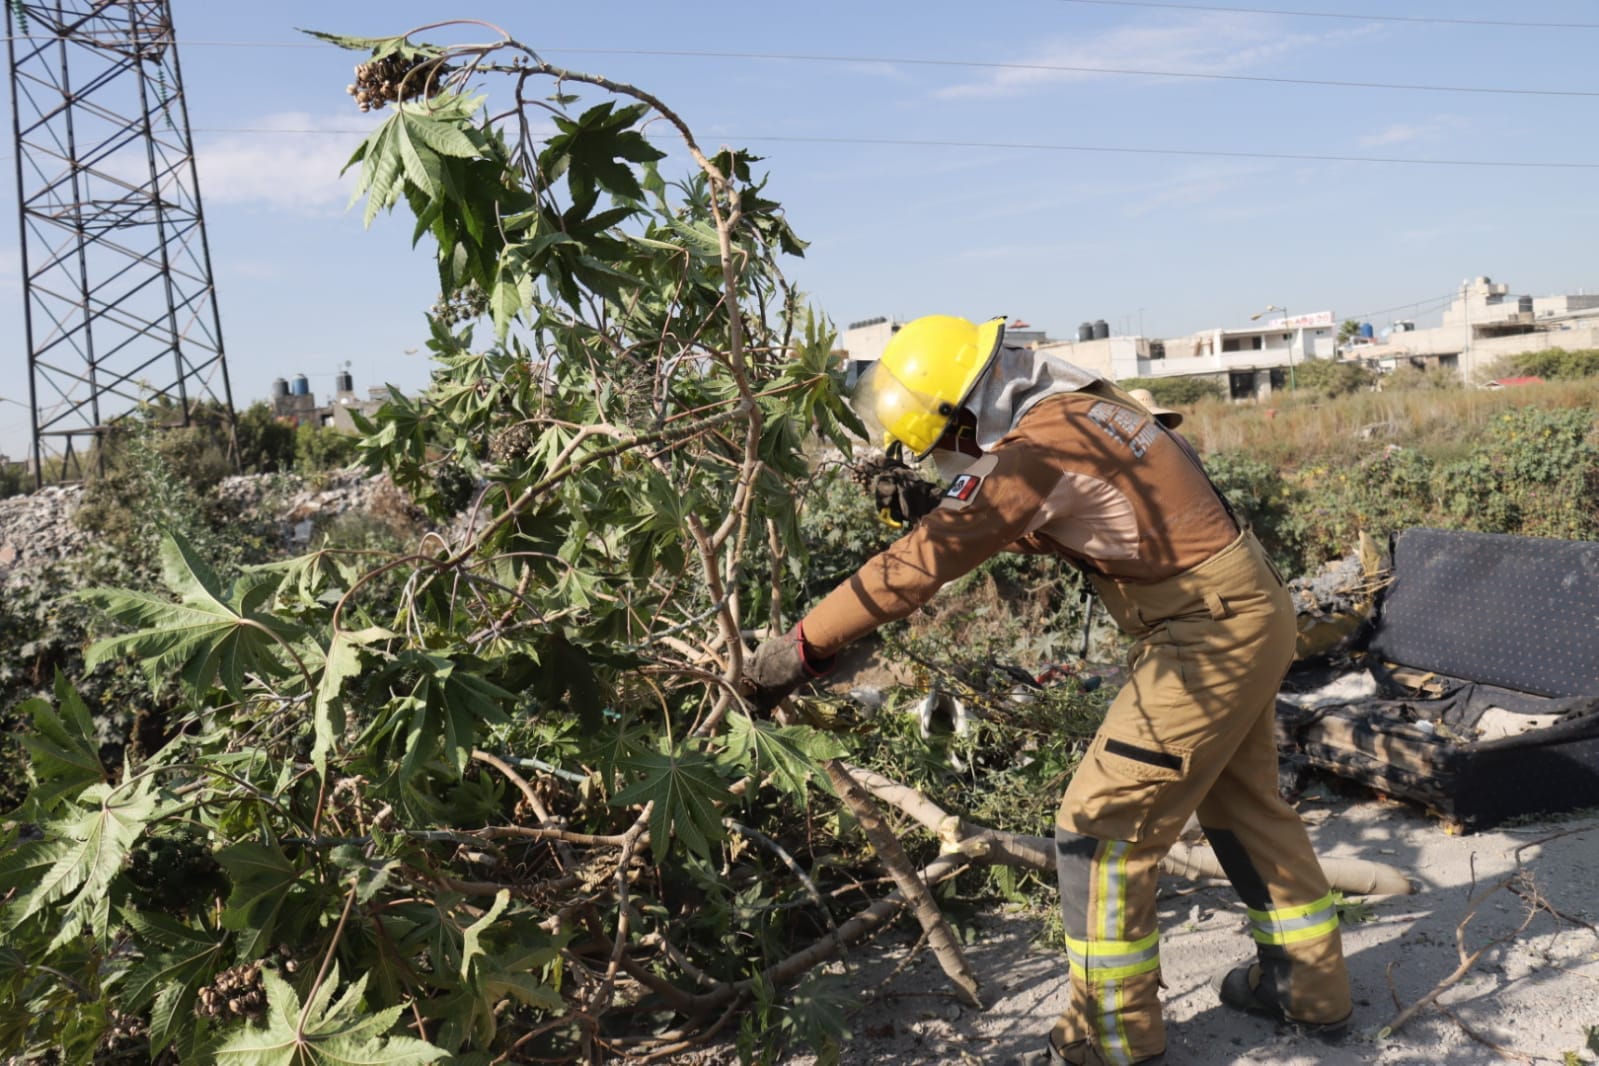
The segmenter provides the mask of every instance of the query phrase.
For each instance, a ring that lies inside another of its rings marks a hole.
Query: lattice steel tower
[[[142,400],[161,404],[174,424],[188,424],[200,403],[215,402],[232,422],[232,404],[169,0],[57,0],[51,4],[6,0],[27,345],[36,481],[81,477],[91,443]]]

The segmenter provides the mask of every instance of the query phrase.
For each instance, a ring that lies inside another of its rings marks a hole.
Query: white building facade
[[[1581,294],[1538,297],[1512,294],[1508,285],[1480,277],[1463,283],[1438,326],[1416,329],[1409,323],[1400,323],[1377,343],[1352,345],[1346,354],[1384,371],[1410,366],[1456,371],[1466,382],[1472,382],[1496,361],[1506,356],[1554,348],[1573,350],[1599,348],[1599,296]]]

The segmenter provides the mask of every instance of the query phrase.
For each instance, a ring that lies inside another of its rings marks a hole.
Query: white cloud
[[[360,130],[374,125],[380,117],[348,113],[324,118],[302,113],[278,113],[245,122],[252,132],[229,133],[197,143],[195,153],[202,194],[207,204],[225,203],[255,205],[305,214],[321,214],[342,210],[354,189],[355,169],[340,178],[340,171],[364,135]]]
[[[1358,140],[1361,147],[1375,147],[1405,143],[1415,140],[1424,134],[1425,128],[1409,124],[1394,124],[1380,131],[1363,136]]]
[[[1011,96],[1050,85],[1116,76],[1099,70],[1135,70],[1205,74],[1239,73],[1290,52],[1333,39],[1364,35],[1362,30],[1346,30],[1330,34],[1286,33],[1275,20],[1237,14],[1207,14],[1154,24],[1119,25],[1096,36],[1063,38],[1045,42],[1030,53],[1021,53],[1008,61],[1018,65],[992,71],[978,80],[945,88],[934,94],[945,99]]]
[[[1448,133],[1458,132],[1468,124],[1465,118],[1455,115],[1439,115],[1427,121],[1418,123],[1396,123],[1358,138],[1360,147],[1374,148],[1434,139]]]

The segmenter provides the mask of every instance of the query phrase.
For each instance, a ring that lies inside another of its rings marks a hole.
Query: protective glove
[[[830,671],[836,662],[836,655],[820,660],[808,652],[800,625],[796,625],[789,634],[764,641],[746,662],[742,685],[747,699],[757,711],[766,712],[806,681],[823,675]]]
[[[909,466],[895,459],[885,457],[863,463],[853,468],[857,481],[871,493],[880,519],[894,528],[913,527],[924,516],[939,505],[941,493],[939,486],[922,478]]]

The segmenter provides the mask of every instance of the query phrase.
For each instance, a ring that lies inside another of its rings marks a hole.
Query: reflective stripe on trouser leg
[[[1337,1021],[1349,1016],[1352,1007],[1335,900],[1301,832],[1261,833],[1259,826],[1242,827],[1236,831],[1205,826],[1206,834],[1223,868],[1246,905],[1260,966],[1257,994],[1297,1020],[1318,1023]],[[1255,847],[1269,850],[1276,860],[1264,864],[1271,880],[1270,885],[1251,856],[1244,839],[1256,840]],[[1241,800],[1236,794],[1206,805],[1223,808]],[[1305,898],[1311,893],[1318,893],[1309,903],[1295,904],[1279,901]]]
[[[1339,920],[1331,892],[1312,903],[1294,907],[1263,909],[1247,908],[1253,937],[1258,944],[1284,946],[1324,937],[1337,929]]]
[[[1130,842],[1099,840],[1058,829],[1056,836],[1057,865],[1061,886],[1062,912],[1069,958],[1069,1001],[1051,1037],[1059,1048],[1086,1040],[1096,1048],[1100,1061],[1121,1066],[1159,1052],[1165,1046],[1158,1001],[1159,945],[1150,907],[1138,906],[1136,897],[1146,886],[1131,884],[1136,879],[1153,876],[1153,862]],[[1149,930],[1135,936],[1140,925]]]

